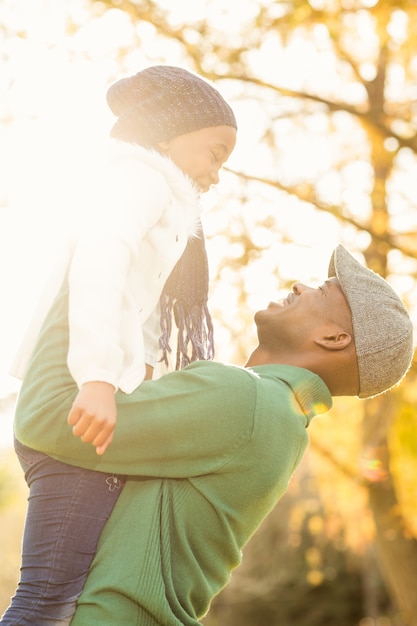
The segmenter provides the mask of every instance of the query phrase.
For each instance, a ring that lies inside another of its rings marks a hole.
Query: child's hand
[[[69,425],[73,426],[73,433],[75,437],[80,437],[83,442],[92,444],[96,449],[97,454],[103,454],[112,441],[117,418],[117,408],[115,398],[114,387],[110,384],[103,382],[89,382],[84,384],[78,393],[75,399],[67,419]]]

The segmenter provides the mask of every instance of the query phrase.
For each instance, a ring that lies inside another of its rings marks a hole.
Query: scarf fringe
[[[169,296],[161,300],[161,329],[162,333],[159,342],[162,355],[160,362],[164,362],[168,367],[168,356],[172,351],[169,342],[172,330],[172,316],[173,314],[178,332],[175,370],[182,369],[195,360],[212,360],[214,356],[214,333],[213,326],[207,303],[200,305],[194,305],[191,310]]]
[[[189,240],[183,254],[172,271],[165,285],[160,298],[160,313],[161,334],[159,343],[162,354],[160,361],[168,365],[168,354],[172,352],[169,344],[172,328],[172,319],[174,318],[178,331],[176,362],[176,369],[181,369],[192,361],[199,360],[210,360],[214,358],[213,326],[207,304],[209,279],[208,272],[208,263],[203,230],[199,224],[199,236]]]

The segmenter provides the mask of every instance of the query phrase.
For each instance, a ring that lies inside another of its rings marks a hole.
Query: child
[[[38,335],[28,366],[34,386],[22,386],[16,414],[19,421],[19,441],[14,444],[30,490],[28,511],[23,540],[21,578],[18,589],[0,624],[69,625],[102,529],[123,487],[123,477],[80,468],[62,463],[42,453],[42,440],[31,440],[31,433],[24,430],[25,415],[48,409],[42,405],[43,390],[53,388],[59,396],[64,372],[37,358],[42,342],[49,341],[62,358],[63,368],[68,368],[74,381],[74,401],[67,417],[75,436],[94,446],[99,458],[110,444],[117,419],[115,393],[130,394],[152,371],[158,348],[158,334],[163,360],[167,361],[172,312],[178,325],[177,369],[191,360],[213,358],[211,321],[207,308],[207,262],[200,224],[199,195],[218,182],[218,172],[235,146],[237,125],[233,112],[216,89],[197,76],[178,67],[154,66],[113,84],[106,97],[117,120],[111,132],[110,169],[102,171],[102,191],[89,200],[99,209],[93,228],[80,237],[56,297]],[[68,343],[54,340],[62,331],[62,324],[68,324]]]

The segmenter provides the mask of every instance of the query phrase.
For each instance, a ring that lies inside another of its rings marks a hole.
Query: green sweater
[[[103,532],[72,626],[180,626],[196,626],[208,610],[211,600],[228,582],[231,572],[240,562],[242,548],[285,491],[291,476],[301,459],[308,442],[306,428],[314,415],[327,411],[331,405],[331,395],[322,380],[307,370],[283,365],[265,365],[250,369],[204,361],[196,362],[180,372],[171,373],[158,380],[145,382],[130,395],[117,392],[118,420],[113,443],[102,457],[97,456],[93,447],[72,436],[66,417],[77,390],[66,366],[67,328],[65,295],[63,291],[48,317],[21,389],[16,413],[15,432],[19,440],[64,462],[102,471],[131,475]]]

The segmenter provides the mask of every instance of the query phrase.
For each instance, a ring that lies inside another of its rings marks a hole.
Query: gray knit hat
[[[343,246],[339,244],[333,252],[329,266],[328,277],[337,277],[351,310],[359,374],[359,398],[366,398],[378,395],[396,385],[405,375],[410,367],[413,355],[413,329],[411,320],[402,302],[389,284],[379,275],[363,266],[352,257]]]
[[[108,89],[107,102],[113,113],[119,118],[112,130],[112,136],[130,142],[152,147],[161,141],[208,127],[225,125],[238,128],[233,111],[221,95],[211,84],[194,74],[179,67],[164,65],[157,65],[145,69],[132,76],[119,80]]]

